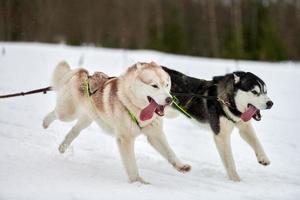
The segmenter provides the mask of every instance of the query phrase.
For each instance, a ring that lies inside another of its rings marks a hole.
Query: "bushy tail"
[[[71,69],[69,65],[66,61],[61,61],[56,67],[53,73],[52,78],[52,86],[54,90],[58,90],[59,89],[68,81],[65,76],[71,71]]]

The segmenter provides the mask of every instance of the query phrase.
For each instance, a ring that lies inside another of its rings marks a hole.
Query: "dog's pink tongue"
[[[257,111],[258,109],[255,107],[251,105],[249,105],[247,109],[243,114],[242,112],[241,119],[245,122],[246,122],[250,120]]]
[[[151,119],[155,111],[158,106],[158,104],[153,100],[152,99],[148,106],[144,108],[141,112],[139,117],[141,118],[139,119],[143,121]]]

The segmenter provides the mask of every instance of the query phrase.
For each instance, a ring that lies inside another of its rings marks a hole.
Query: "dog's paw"
[[[178,171],[182,173],[186,173],[190,171],[191,170],[191,166],[187,164],[182,164],[184,165],[178,165],[174,167],[178,170]]]
[[[146,181],[142,178],[141,177],[137,177],[135,178],[130,178],[129,181],[131,183],[137,183],[135,182],[141,183],[147,185],[151,184],[150,183]]]
[[[49,127],[49,123],[47,123],[47,122],[44,118],[42,125],[44,129],[47,129]]]
[[[231,174],[233,175],[229,175],[229,179],[235,182],[240,182],[241,180],[238,174],[236,173]]]
[[[59,149],[58,147],[59,152],[63,154],[66,150],[68,147],[68,145],[64,143],[62,143],[59,147]]]
[[[260,164],[265,166],[270,165],[270,161],[267,156],[263,155],[264,156],[257,156],[257,159],[259,163]]]
[[[236,176],[229,177],[229,179],[235,182],[240,182],[241,180],[239,176],[238,175]]]
[[[260,164],[265,166],[270,165],[270,161],[267,159],[263,159],[258,161],[259,163]]]

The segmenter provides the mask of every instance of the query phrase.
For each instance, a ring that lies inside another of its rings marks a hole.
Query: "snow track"
[[[51,92],[46,95],[41,94],[0,100],[0,200],[28,199],[32,200],[51,199],[129,199],[134,200],[187,199],[232,199],[287,199],[296,200],[300,198],[300,125],[298,120],[300,112],[299,100],[300,96],[300,64],[287,62],[283,63],[251,62],[200,58],[174,55],[144,50],[134,51],[86,47],[70,47],[62,45],[54,45],[30,43],[0,43],[0,50],[6,48],[0,56],[0,94],[18,92],[48,86],[50,82],[51,74],[56,64],[62,60],[68,61],[74,67],[80,63],[90,71],[101,71],[116,77],[129,66],[138,61],[153,61],[197,77],[209,79],[213,76],[237,70],[252,71],[267,83],[269,95],[274,102],[274,107],[269,111],[262,111],[262,121],[253,123],[259,137],[271,161],[271,165],[267,167],[259,165],[252,150],[239,136],[236,129],[232,136],[233,151],[238,172],[243,182],[235,183],[228,180],[215,147],[210,131],[200,128],[182,115],[178,118],[165,120],[165,131],[170,144],[181,160],[192,165],[192,172],[185,174],[180,174],[175,170],[156,152],[148,145],[144,136],[140,136],[136,143],[136,155],[141,176],[152,185],[129,184],[120,160],[115,140],[106,134],[94,124],[81,133],[64,155],[58,154],[58,146],[72,125],[56,121],[46,131],[42,127],[42,119],[55,105],[55,95]]]

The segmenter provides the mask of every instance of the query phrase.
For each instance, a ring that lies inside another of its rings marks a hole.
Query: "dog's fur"
[[[146,121],[142,121],[138,119],[138,123],[134,122],[128,111],[138,116],[141,111],[149,102],[147,98],[149,96],[155,100],[159,105],[166,105],[166,98],[171,96],[169,93],[171,85],[169,76],[160,66],[153,62],[149,63],[138,63],[129,68],[123,75],[115,78],[110,78],[106,75],[102,73],[96,73],[92,76],[89,76],[88,71],[82,68],[71,70],[69,66],[66,62],[60,62],[56,68],[53,75],[53,87],[57,94],[57,99],[55,109],[44,118],[43,125],[45,129],[56,119],[63,121],[72,121],[77,119],[77,123],[68,133],[59,148],[60,153],[64,153],[73,140],[79,135],[80,131],[88,127],[94,121],[100,126],[116,137],[122,160],[129,178],[129,182],[136,182],[147,183],[139,175],[134,152],[134,143],[136,136],[142,133],[146,136],[150,144],[180,172],[186,172],[190,170],[190,166],[181,162],[170,147],[165,137],[162,126],[162,119],[158,115],[154,114],[152,118]],[[87,92],[86,82],[89,81],[89,87]]]
[[[213,80],[209,81],[199,79],[185,75],[177,71],[164,67],[162,68],[170,75],[172,83],[171,93],[192,93],[200,95],[215,97],[219,97],[225,102],[229,103],[228,107],[215,99],[208,99],[189,96],[177,96],[179,103],[197,122],[204,123],[208,123],[214,133],[214,140],[228,175],[231,180],[236,181],[240,181],[239,175],[237,174],[231,148],[230,137],[232,131],[234,127],[238,127],[241,136],[253,149],[256,155],[258,162],[263,165],[269,165],[270,162],[251,125],[250,121],[245,122],[240,119],[241,115],[247,108],[249,103],[260,109],[269,109],[272,107],[273,103],[267,95],[267,90],[265,84],[260,78],[249,72],[236,72],[222,76],[213,77]]]

